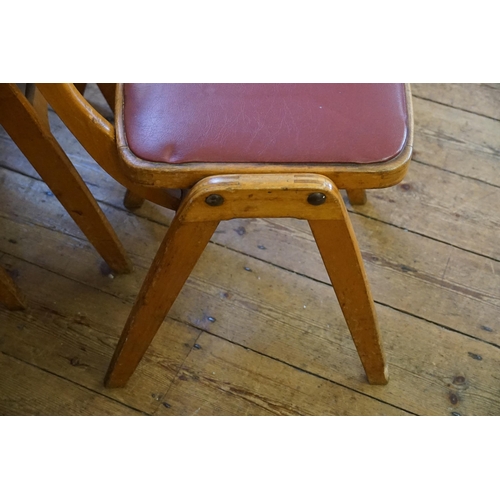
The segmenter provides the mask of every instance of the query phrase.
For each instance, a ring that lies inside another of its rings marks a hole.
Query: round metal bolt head
[[[205,200],[206,203],[211,206],[219,206],[223,204],[224,203],[224,199],[221,195],[217,194],[210,194]]]
[[[307,199],[308,203],[309,203],[316,206],[321,205],[326,202],[326,195],[322,193],[318,192],[316,192],[310,194]]]

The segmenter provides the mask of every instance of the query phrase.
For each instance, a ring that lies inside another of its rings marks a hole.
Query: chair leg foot
[[[348,198],[352,206],[353,205],[364,205],[367,201],[366,190],[362,189],[352,189],[350,190],[346,190]]]
[[[388,372],[383,353],[374,304],[366,276],[360,251],[347,214],[344,208],[345,216],[344,220],[310,220],[309,223],[321,254],[324,263],[337,296],[345,318],[370,384],[386,384],[388,380]]]
[[[142,358],[200,256],[218,225],[217,221],[190,223],[182,222],[178,214],[174,219],[157,253],[140,291],[123,331],[106,376],[105,381],[105,387],[112,388],[124,387]]]
[[[227,175],[208,177],[195,185],[183,200],[153,262],[129,317],[110,365],[105,381],[106,387],[123,387],[136,368],[198,259],[220,221],[240,217],[290,217],[308,219],[369,381],[373,384],[384,384],[388,382],[387,371],[378,330],[374,306],[360,253],[341,194],[328,178],[314,174],[267,174],[263,175]],[[311,195],[322,194],[311,201]]]
[[[135,210],[141,208],[145,200],[140,196],[127,189],[127,190],[124,197],[123,203],[124,207],[128,209],[129,210]]]

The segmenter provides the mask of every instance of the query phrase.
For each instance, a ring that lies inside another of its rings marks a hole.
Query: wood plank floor
[[[156,250],[174,214],[149,203],[133,214],[122,207],[124,189],[104,173],[90,158],[52,112],[50,118],[54,133],[95,195],[133,260],[135,271],[128,276],[112,276],[76,226],[4,131],[0,128],[0,265],[8,270],[27,298],[28,310],[13,313],[0,306],[0,415],[500,415],[500,85],[414,84],[413,88],[415,119],[415,156],[405,181],[396,187],[369,192],[367,206],[349,208],[371,284],[390,369],[390,383],[383,387],[369,386],[307,224],[296,220],[234,220],[221,224],[126,389],[107,390],[101,383],[125,320]],[[94,86],[85,95],[109,114]]]

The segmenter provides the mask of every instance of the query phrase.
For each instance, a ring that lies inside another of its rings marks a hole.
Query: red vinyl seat
[[[175,164],[189,162],[306,163],[349,163],[366,164],[386,161],[398,155],[404,147],[408,135],[406,98],[404,84],[125,84],[124,89],[124,128],[129,147],[136,156],[147,161]]]

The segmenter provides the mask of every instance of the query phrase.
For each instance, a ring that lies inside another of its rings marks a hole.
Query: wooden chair
[[[123,247],[105,216],[69,159],[51,133],[48,118],[47,103],[34,85],[26,84],[26,97],[15,84],[1,83],[0,88],[0,123],[42,178],[114,273],[125,273],[131,270],[130,262]],[[11,309],[19,309],[24,307],[24,299],[7,273],[1,268],[0,273],[0,301]]]
[[[402,84],[345,85],[337,84],[268,84],[260,85],[130,84],[117,86],[115,116],[116,130],[93,110],[71,84],[43,84],[38,87],[58,114],[91,155],[114,177],[129,189],[128,202],[139,206],[143,197],[177,211],[176,215],[157,253],[123,331],[105,380],[107,387],[123,387],[134,371],[220,221],[234,218],[291,217],[308,220],[370,383],[385,384],[388,378],[374,307],[361,256],[339,189],[346,189],[351,203],[365,203],[365,189],[388,187],[397,183],[405,176],[412,152],[412,114],[410,88]],[[167,187],[185,190],[182,201],[169,194]]]

